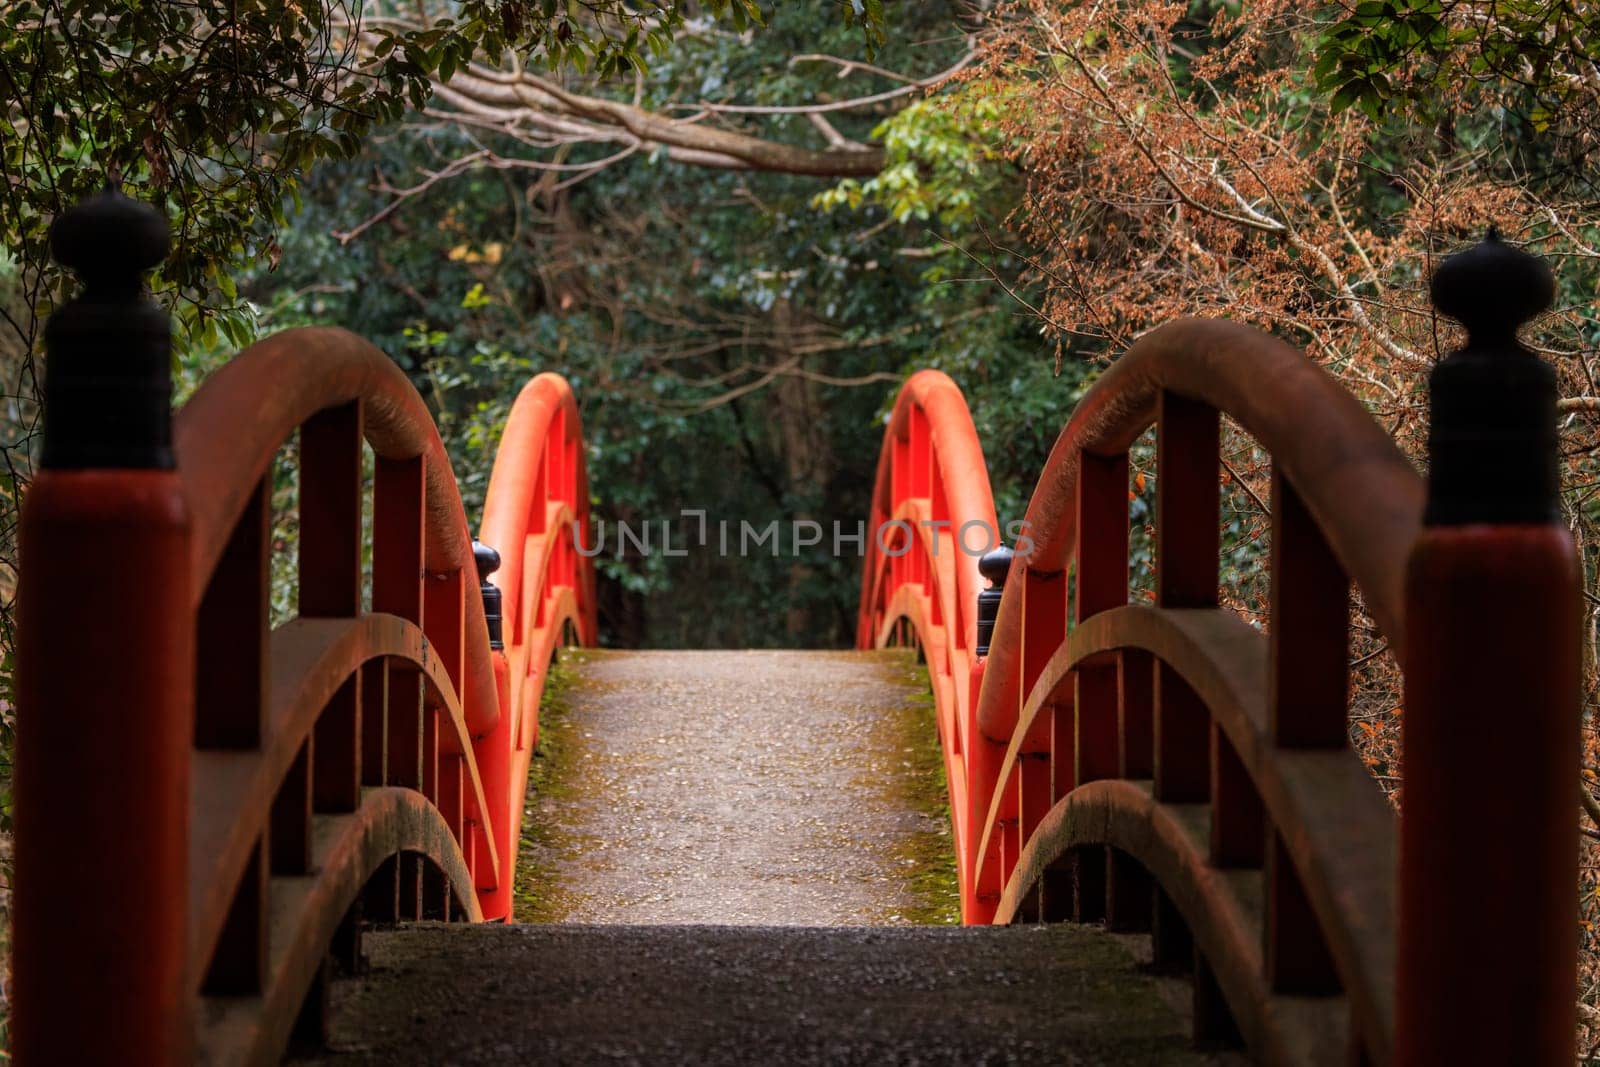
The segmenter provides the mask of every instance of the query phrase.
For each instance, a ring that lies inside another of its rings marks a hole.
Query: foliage
[[[1318,40],[1315,70],[1320,88],[1333,92],[1334,110],[1357,104],[1375,119],[1391,106],[1440,112],[1458,104],[1463,83],[1490,95],[1493,102],[1525,119],[1536,132],[1584,133],[1588,141],[1600,116],[1594,69],[1600,58],[1600,10],[1585,0],[1366,0],[1346,9]]]
[[[999,103],[969,85],[967,91],[948,101],[931,98],[913,102],[875,126],[870,135],[884,146],[885,165],[877,175],[866,179],[847,178],[814,197],[815,206],[830,209],[845,206],[856,210],[869,202],[883,207],[897,223],[935,220],[952,230],[975,221],[981,205],[992,198],[1005,182],[992,164],[1001,158],[995,125],[1000,113]]]
[[[283,229],[306,175],[319,164],[357,158],[373,133],[426,104],[434,86],[477,60],[515,56],[519,64],[611,74],[644,71],[691,19],[718,18],[739,31],[763,18],[754,0],[559,3],[553,0],[463,0],[419,23],[406,20],[394,4],[236,0],[106,5],[98,0],[20,0],[0,7],[0,102],[10,122],[0,123],[0,322],[0,368],[6,380],[5,480],[0,499],[0,648],[9,648],[16,507],[29,476],[40,407],[34,361],[40,321],[67,285],[48,259],[48,224],[61,210],[114,179],[164,208],[177,225],[173,251],[155,285],[178,318],[180,347],[202,352],[250,340],[254,308],[238,294],[238,280],[256,266],[271,270],[281,261]],[[833,21],[869,44],[882,38],[880,5],[852,2],[830,9]]]
[[[302,176],[320,161],[353,158],[373,129],[427,103],[434,75],[444,81],[477,57],[497,59],[507,51],[554,70],[568,66],[612,75],[646,67],[645,53],[664,53],[690,6],[676,1],[634,6],[615,0],[570,4],[467,0],[421,28],[395,18],[384,7],[270,0],[202,0],[198,3],[106,5],[97,0],[19,1],[0,10],[0,96],[13,123],[0,127],[0,172],[8,204],[0,246],[32,272],[44,272],[47,226],[54,215],[114,175],[163,201],[181,229],[163,276],[201,319],[235,301],[234,274],[262,256],[275,262],[273,236]],[[695,6],[741,27],[761,14],[752,0],[713,0]],[[846,6],[845,18],[877,32],[875,20]],[[222,319],[232,341],[243,337],[240,319]]]
[[[272,327],[310,320],[338,322],[371,337],[405,365],[439,417],[470,510],[480,505],[498,432],[516,390],[536,370],[559,369],[573,382],[582,411],[597,518],[606,523],[608,550],[599,560],[605,638],[622,646],[837,645],[853,635],[860,562],[832,553],[832,523],[850,532],[864,515],[882,429],[877,419],[905,370],[928,364],[944,367],[969,388],[994,448],[998,484],[1017,515],[1075,389],[1055,379],[1027,318],[991,300],[985,286],[929,280],[929,265],[960,266],[960,259],[933,236],[944,226],[937,218],[896,225],[884,207],[864,203],[860,213],[821,213],[811,205],[817,182],[778,174],[707,173],[658,156],[610,166],[575,185],[533,170],[475,171],[431,187],[348,244],[330,235],[382,209],[386,196],[367,177],[437,167],[473,142],[457,127],[387,130],[359,162],[322,169],[308,191],[306,213],[286,238],[282,267],[247,287]],[[708,31],[681,38],[635,87],[642,105],[663,113],[680,99],[711,98],[805,100],[838,89],[835,66],[787,62],[803,51],[860,56],[860,36],[818,4],[777,9],[753,40]],[[781,552],[728,560],[706,551],[681,559],[616,549],[616,523],[650,523],[656,548],[662,519],[674,521],[674,546],[695,530],[682,509],[706,509],[713,543],[718,521],[786,524]],[[876,60],[917,76],[947,66],[954,50],[915,49],[902,42],[944,32],[956,6],[928,5],[902,21]],[[786,525],[793,518],[816,520],[826,532],[824,543],[791,556]],[[835,117],[843,134],[867,136],[898,103],[868,115]],[[803,115],[771,118],[777,137],[816,136]],[[1004,172],[973,177],[999,199]],[[577,148],[568,159],[574,166],[604,149]]]

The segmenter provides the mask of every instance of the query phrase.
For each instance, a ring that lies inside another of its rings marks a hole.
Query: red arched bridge
[[[1553,376],[1514,336],[1552,296],[1544,267],[1492,238],[1440,268],[1434,299],[1469,330],[1468,344],[1437,367],[1427,481],[1355,399],[1296,349],[1256,331],[1215,320],[1180,320],[1146,335],[1099,377],[1061,432],[1027,509],[1024,550],[969,554],[967,528],[998,528],[981,445],[959,388],[941,372],[916,373],[899,393],[879,460],[860,603],[859,648],[914,643],[928,663],[948,788],[965,924],[1075,923],[1149,933],[1154,963],[1193,976],[1193,1028],[1270,1063],[1563,1064],[1573,1061],[1580,593],[1577,558],[1557,512]],[[575,543],[590,502],[577,406],[563,379],[542,373],[519,394],[499,445],[476,549],[447,455],[419,395],[383,353],[340,329],[292,329],[246,349],[172,414],[167,322],[138,281],[166,255],[165,222],[110,190],[57,221],[54,249],[86,287],[50,320],[46,447],[23,521],[14,953],[13,1052],[20,1063],[271,1063],[298,1032],[321,1027],[331,961],[357,956],[362,924],[431,919],[472,923],[512,920],[512,879],[543,684],[557,645],[596,642],[593,566]],[[1263,628],[1218,605],[1220,419],[1226,416],[1271,456],[1270,617]],[[1404,799],[1397,816],[1347,742],[1351,598],[1357,597],[1406,674]],[[299,513],[296,617],[270,627],[271,493],[275,456],[297,442]],[[1154,601],[1129,597],[1129,447],[1155,427]],[[985,973],[907,1012],[949,1017],[987,994]],[[1029,983],[1029,955],[970,939],[952,944]],[[1043,1014],[1071,1011],[1071,990],[1055,989]]]

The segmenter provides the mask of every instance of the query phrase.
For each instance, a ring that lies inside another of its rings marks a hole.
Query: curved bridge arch
[[[315,997],[330,942],[350,934],[357,904],[368,919],[507,917],[528,760],[534,744],[543,665],[566,634],[594,641],[593,572],[569,547],[587,521],[587,490],[575,403],[563,380],[542,374],[524,390],[498,454],[486,513],[547,514],[558,536],[536,537],[515,523],[485,524],[513,561],[499,577],[514,620],[504,654],[490,646],[470,534],[448,457],[422,401],[400,370],[373,346],[339,329],[288,330],[253,346],[211,377],[174,419],[178,473],[193,516],[192,558],[198,647],[191,862],[190,975],[198,994],[196,1048],[210,1062],[271,1062],[282,1052],[307,996]],[[265,625],[273,457],[297,434],[301,506],[299,615],[269,634]],[[370,569],[363,566],[363,444],[372,452]]]
[[[960,388],[944,373],[925,369],[908,379],[895,404],[880,453],[869,521],[857,635],[858,648],[880,647],[896,641],[902,620],[913,628],[929,671],[950,794],[957,856],[966,856],[974,822],[964,814],[976,798],[968,794],[966,753],[976,730],[977,630],[975,603],[981,583],[976,556],[957,544],[963,524],[975,522],[998,538],[996,515],[980,444]],[[963,901],[970,895],[970,864],[957,863]]]
[[[1402,655],[1404,562],[1421,526],[1422,479],[1355,399],[1295,349],[1254,330],[1212,320],[1180,320],[1147,334],[1094,383],[1066,424],[1040,477],[1024,521],[1032,549],[1012,562],[987,658],[949,640],[931,606],[956,599],[935,558],[935,536],[907,537],[900,560],[868,555],[859,643],[887,644],[902,616],[925,648],[964,653],[934,675],[935,694],[957,710],[940,714],[966,922],[1076,917],[1157,930],[1157,957],[1193,942],[1203,983],[1226,1001],[1202,1009],[1201,1029],[1238,1027],[1255,1052],[1272,1062],[1331,1062],[1359,1048],[1376,1062],[1387,1062],[1394,1042],[1396,819],[1346,741],[1348,597],[1355,588],[1390,646]],[[1266,636],[1217,606],[1220,414],[1229,415],[1273,457],[1272,623]],[[1157,429],[1156,607],[1128,607],[1128,447],[1153,424]],[[874,528],[889,519],[935,514],[931,480],[902,474],[893,459],[914,454],[922,385],[907,384],[886,437],[873,504]],[[966,475],[965,511],[949,508],[939,517],[994,523],[987,482]],[[970,580],[959,591],[959,609],[975,605],[976,560],[966,559]],[[970,415],[947,400],[940,422],[970,429]],[[959,479],[934,458],[934,479]]]

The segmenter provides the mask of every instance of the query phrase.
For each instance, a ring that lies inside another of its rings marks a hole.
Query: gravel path
[[[1123,940],[1091,927],[964,928],[912,924],[954,921],[954,874],[925,677],[904,653],[722,652],[585,652],[565,662],[564,709],[548,716],[541,748],[549,750],[530,806],[517,925],[468,927],[419,924],[365,934],[366,972],[333,983],[330,1043],[304,1062],[337,1066],[439,1064],[1182,1064],[1219,1062],[1189,1047],[1185,985],[1143,973]]]
[[[534,795],[524,867],[532,873],[532,908],[519,901],[518,918],[548,922],[805,925],[890,924],[955,918],[954,871],[940,781],[926,681],[907,652],[606,652],[588,651],[566,661],[565,722],[546,727],[558,736],[553,774]]]

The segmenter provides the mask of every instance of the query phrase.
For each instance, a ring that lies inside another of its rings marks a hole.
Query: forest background
[[[0,747],[9,750],[16,514],[36,460],[43,316],[72,289],[45,254],[49,219],[113,174],[176,220],[175,253],[154,287],[176,318],[180,394],[256,336],[299,323],[338,323],[375,341],[405,368],[433,409],[475,516],[506,410],[529,374],[554,369],[570,378],[582,408],[596,518],[635,525],[703,508],[713,520],[854,525],[866,512],[885,413],[900,380],[922,366],[944,369],[964,388],[983,442],[1002,520],[1020,517],[1048,449],[1086,385],[1138,334],[1178,314],[1222,314],[1286,337],[1340,379],[1421,463],[1427,369],[1457,338],[1425,301],[1434,264],[1494,226],[1556,268],[1558,303],[1528,339],[1561,376],[1564,513],[1586,561],[1584,867],[1577,893],[1585,947],[1579,1014],[1600,1021],[1600,806],[1595,803],[1600,440],[1595,285],[1600,264],[1600,6],[1578,0],[1396,0],[1307,4],[1276,0],[936,0],[919,4],[471,0],[301,4],[280,0],[113,5],[93,0],[16,0],[0,15],[0,365],[6,430],[0,479]],[[602,639],[617,647],[842,646],[852,640],[860,562],[825,541],[807,554],[732,558],[608,552],[599,559]],[[1230,604],[1264,626],[1266,458],[1232,426],[1225,436],[1225,581]],[[1399,672],[1357,604],[1352,737],[1379,782],[1401,803]],[[1135,580],[1148,587],[1152,448],[1134,450]],[[279,604],[291,603],[293,485],[279,481]]]

